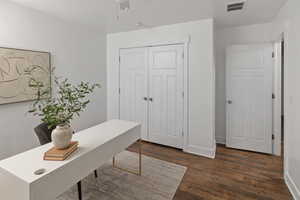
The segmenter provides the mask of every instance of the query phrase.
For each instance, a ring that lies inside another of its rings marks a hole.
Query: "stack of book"
[[[78,141],[73,141],[75,142],[71,142],[70,146],[68,148],[64,149],[57,149],[54,147],[50,149],[46,152],[45,152],[44,156],[44,160],[57,161],[62,161],[68,158],[72,153],[78,149]]]

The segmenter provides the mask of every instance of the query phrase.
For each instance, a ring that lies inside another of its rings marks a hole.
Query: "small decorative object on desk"
[[[76,141],[72,142],[71,142],[67,148],[63,149],[58,149],[54,147],[47,151],[44,155],[44,160],[57,161],[62,161],[69,157],[72,153],[78,149],[78,142]]]
[[[58,149],[65,149],[69,147],[72,138],[73,132],[73,131],[70,125],[66,124],[61,124],[57,126],[56,127],[52,132],[51,137],[53,143],[57,150]]]
[[[55,78],[55,86],[56,84],[55,94],[50,98],[44,98],[51,93],[51,87],[46,89],[43,87],[43,83],[36,80],[31,81],[30,85],[36,92],[37,100],[32,104],[32,108],[27,112],[32,113],[34,114],[32,115],[41,117],[42,122],[46,123],[51,131],[53,129],[52,133],[51,138],[54,145],[57,149],[64,149],[69,147],[72,137],[73,130],[70,125],[70,123],[75,116],[79,117],[81,112],[83,112],[90,100],[87,99],[87,96],[94,92],[95,89],[101,85],[97,84],[91,84],[87,82],[82,82],[77,85],[73,85],[69,82],[67,78],[60,82],[58,78]]]

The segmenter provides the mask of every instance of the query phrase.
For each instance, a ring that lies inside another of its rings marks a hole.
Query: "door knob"
[[[144,97],[143,100],[148,101],[148,98],[146,97]]]
[[[232,104],[232,100],[228,100],[228,102],[227,100],[228,104]]]
[[[149,98],[150,101],[153,102],[153,98]]]

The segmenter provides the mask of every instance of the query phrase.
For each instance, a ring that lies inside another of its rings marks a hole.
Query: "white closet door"
[[[227,49],[227,116],[227,134],[226,145],[229,147],[254,151],[268,153],[272,153],[272,91],[273,63],[272,54],[273,48],[271,44],[267,44],[263,45],[245,45],[233,46]]]
[[[184,53],[182,45],[171,45],[169,46],[151,47],[149,50],[149,123],[149,131],[148,135],[151,142],[157,143],[178,148],[183,148],[183,90],[183,68],[184,64],[183,53]]]
[[[120,50],[120,119],[125,120],[133,121],[141,123],[142,127],[142,138],[147,141],[147,111],[148,103],[146,99],[147,95],[147,79],[148,57],[148,52],[147,48],[136,48],[134,49],[124,49]]]

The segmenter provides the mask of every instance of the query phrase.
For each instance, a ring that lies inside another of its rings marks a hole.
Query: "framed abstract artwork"
[[[8,48],[0,48],[0,104],[5,104],[18,102],[29,101],[37,99],[38,90],[43,89],[51,89],[51,56],[49,52],[45,52]],[[42,98],[49,98],[51,94],[46,94],[49,95]]]

